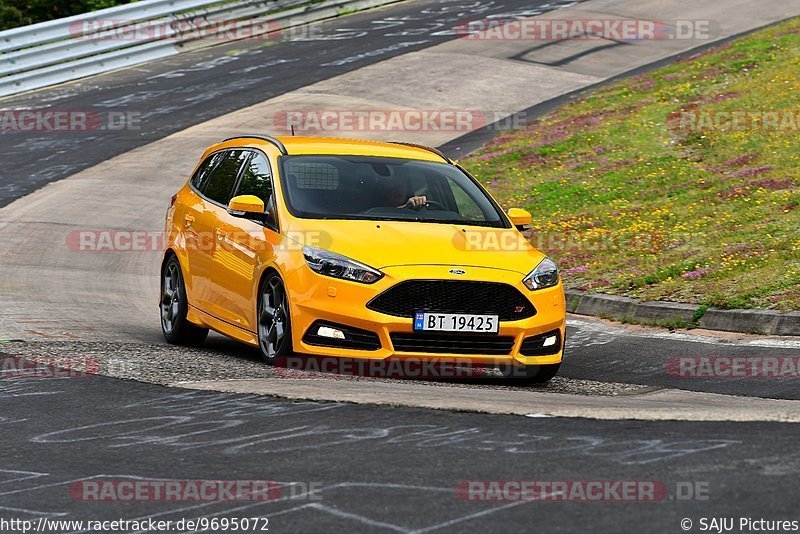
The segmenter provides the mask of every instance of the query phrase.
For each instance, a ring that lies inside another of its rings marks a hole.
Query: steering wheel
[[[439,209],[446,211],[445,206],[441,203],[437,201],[433,200],[429,200],[422,205],[417,207],[409,205],[408,202],[403,208],[412,209],[420,209],[424,208],[429,209],[433,205],[438,206]]]

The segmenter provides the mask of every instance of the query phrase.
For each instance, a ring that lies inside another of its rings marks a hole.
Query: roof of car
[[[281,148],[287,155],[359,155],[392,157],[441,162],[450,162],[447,158],[435,149],[419,145],[405,144],[397,142],[381,142],[360,140],[317,137],[285,136],[274,137],[255,135],[243,135],[227,139],[222,143],[211,147],[210,151],[235,146],[262,146],[266,144]]]

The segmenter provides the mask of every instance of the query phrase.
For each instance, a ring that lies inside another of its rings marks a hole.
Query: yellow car
[[[174,195],[166,216],[166,242],[162,267],[160,308],[162,329],[168,343],[202,344],[210,329],[260,349],[264,361],[272,365],[292,354],[372,359],[467,360],[477,366],[496,366],[528,381],[543,382],[555,376],[561,363],[565,330],[565,303],[563,289],[556,264],[530,245],[522,232],[531,225],[530,213],[516,208],[506,214],[470,174],[435,149],[408,144],[302,137],[250,136],[231,138],[208,148],[187,184]]]

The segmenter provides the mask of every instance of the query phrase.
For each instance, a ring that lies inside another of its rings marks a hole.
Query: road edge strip
[[[797,409],[799,401],[748,397],[673,389],[659,389],[631,395],[609,396],[587,396],[534,390],[529,391],[515,390],[492,391],[492,397],[486,397],[469,388],[442,387],[420,384],[397,384],[361,381],[342,381],[318,379],[239,379],[171,383],[168,387],[267,396],[301,401],[332,402],[502,415],[517,415],[531,417],[562,417],[607,420],[674,421],[711,421],[800,423],[800,413]],[[325,387],[318,387],[321,380]]]

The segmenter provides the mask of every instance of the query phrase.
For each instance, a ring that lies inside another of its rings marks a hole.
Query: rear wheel
[[[273,365],[279,362],[292,352],[291,327],[287,293],[283,281],[276,273],[271,273],[263,282],[259,293],[258,306],[258,336],[260,352],[265,363]]]
[[[191,323],[187,319],[188,305],[183,277],[178,259],[173,255],[163,264],[161,280],[161,294],[160,309],[162,332],[165,338],[169,343],[179,345],[198,345],[204,342],[208,334],[208,329],[202,328]]]

